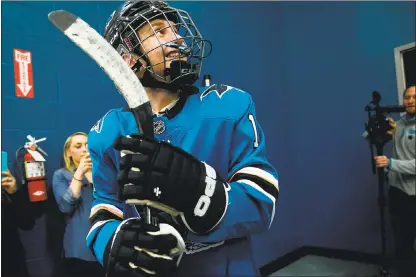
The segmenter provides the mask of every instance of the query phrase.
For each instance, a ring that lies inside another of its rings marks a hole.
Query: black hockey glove
[[[114,143],[114,148],[121,151],[120,170],[118,177],[118,182],[120,186],[119,197],[130,204],[139,205],[148,205],[175,216],[180,215],[183,222],[190,231],[199,234],[208,232],[220,223],[226,211],[228,200],[227,185],[212,167],[200,161],[185,151],[166,142],[161,142],[139,135],[132,135],[131,137],[121,136]]]
[[[107,272],[106,277],[137,276],[162,276],[172,272],[176,267],[177,260],[175,258],[182,254],[185,250],[185,244],[182,237],[175,228],[168,224],[164,223],[160,223],[159,230],[150,230],[148,226],[144,227],[140,218],[130,218],[121,223],[107,246],[104,255],[104,265]]]

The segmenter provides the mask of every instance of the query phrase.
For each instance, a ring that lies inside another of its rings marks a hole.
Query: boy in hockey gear
[[[154,138],[144,137],[139,131],[132,111],[125,108],[110,110],[91,130],[89,137],[89,149],[93,164],[93,179],[95,187],[95,199],[91,212],[92,226],[87,238],[87,243],[108,272],[133,272],[139,275],[152,275],[169,271],[169,276],[259,276],[258,265],[254,264],[249,236],[266,230],[272,225],[279,188],[276,169],[266,159],[265,139],[262,129],[256,119],[254,103],[248,93],[230,86],[217,84],[200,88],[192,86],[198,78],[208,42],[203,39],[188,13],[158,1],[128,1],[113,13],[105,28],[104,36],[131,67],[145,87],[153,114]],[[161,231],[147,230],[134,205],[146,205],[160,211]],[[187,244],[184,250],[182,237]],[[177,255],[186,252],[177,259]],[[177,265],[177,270],[170,271]]]

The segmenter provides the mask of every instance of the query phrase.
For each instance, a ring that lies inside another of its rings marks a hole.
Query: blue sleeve
[[[229,184],[231,188],[228,193],[228,206],[224,217],[220,224],[208,235],[210,241],[216,241],[247,236],[248,235],[262,232],[268,230],[272,224],[275,211],[275,206],[279,190],[278,181],[278,175],[275,168],[269,163],[266,157],[266,147],[264,134],[256,118],[255,107],[250,96],[248,107],[242,117],[237,121],[231,143],[230,155],[231,155],[228,177]]]
[[[70,188],[70,184],[67,179],[66,179],[62,170],[58,170],[54,172],[52,184],[53,184],[53,191],[55,199],[61,212],[65,213],[70,214],[74,211],[77,201],[79,197],[75,198]]]
[[[87,245],[93,252],[98,262],[103,264],[105,248],[123,218],[124,203],[117,198],[117,191],[118,157],[112,147],[112,143],[120,133],[118,125],[118,118],[114,112],[110,112],[105,115],[91,130],[88,137],[88,147],[93,166],[92,169],[92,175],[94,187],[93,195],[94,199],[91,210],[90,217],[91,227],[86,240]]]

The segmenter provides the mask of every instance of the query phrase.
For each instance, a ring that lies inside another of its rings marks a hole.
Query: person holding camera
[[[416,159],[416,97],[415,93],[416,85],[411,85],[403,92],[403,103],[406,113],[396,122],[389,118],[392,128],[389,132],[392,136],[393,146],[392,157],[379,156],[374,157],[376,166],[382,168],[386,168],[388,172],[388,177],[390,186],[389,193],[390,211],[392,227],[395,240],[395,253],[397,264],[397,269],[400,276],[416,276]]]
[[[94,257],[90,249],[86,246],[85,241],[89,227],[89,215],[93,199],[93,186],[91,173],[92,165],[87,148],[87,134],[82,132],[76,132],[68,137],[64,145],[63,157],[64,161],[63,167],[54,172],[53,181],[53,187],[55,198],[60,209],[66,216],[66,224],[64,238],[64,258],[62,270],[65,277],[82,276],[94,277],[95,276],[104,276],[104,272],[101,266]]]

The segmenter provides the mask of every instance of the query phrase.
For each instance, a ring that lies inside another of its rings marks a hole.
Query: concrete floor
[[[311,255],[307,255],[268,276],[315,276],[348,277],[352,276],[357,277],[373,277],[378,275],[380,268],[375,265],[330,258]],[[393,273],[390,277],[395,277]]]

